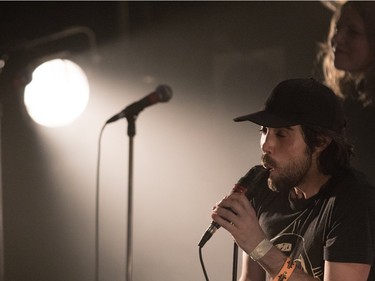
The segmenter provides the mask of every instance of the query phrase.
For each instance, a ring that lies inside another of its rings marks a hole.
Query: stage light
[[[0,48],[0,80],[6,83],[16,93],[22,95],[26,111],[35,122],[43,126],[52,127],[65,126],[76,120],[86,107],[89,99],[89,84],[85,73],[76,62],[84,63],[86,69],[93,70],[100,61],[100,57],[97,50],[95,34],[90,28],[83,26],[74,26],[49,35],[13,45]]]
[[[86,107],[89,99],[89,85],[88,80],[83,70],[75,63],[66,59],[54,59],[43,63],[34,70],[32,74],[32,80],[25,88],[24,97],[24,101],[27,111],[33,120],[39,124],[49,127],[58,127],[67,125],[76,120]]]

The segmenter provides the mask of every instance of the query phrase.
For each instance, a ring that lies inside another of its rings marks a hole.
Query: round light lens
[[[64,126],[76,120],[86,107],[89,99],[89,87],[88,80],[83,70],[76,64],[70,60],[60,59],[55,59],[42,64],[35,69],[32,75],[32,81],[25,87],[24,98],[24,102],[28,113],[35,122],[44,126],[51,127],[55,127]]]

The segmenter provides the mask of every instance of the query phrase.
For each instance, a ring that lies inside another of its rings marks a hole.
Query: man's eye
[[[276,136],[278,137],[282,137],[280,138],[286,137],[286,132],[285,134],[284,130],[279,130],[276,132]]]

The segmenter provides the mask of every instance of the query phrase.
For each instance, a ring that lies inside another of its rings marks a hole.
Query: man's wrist
[[[263,239],[249,255],[252,260],[257,261],[260,259],[265,255],[266,255],[273,245],[266,237],[265,239]]]

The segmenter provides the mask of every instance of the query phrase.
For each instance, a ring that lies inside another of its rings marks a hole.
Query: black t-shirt
[[[252,200],[252,204],[256,211],[259,222],[263,230],[272,243],[288,256],[292,257],[303,270],[313,277],[323,280],[324,272],[324,261],[373,264],[375,257],[375,213],[374,209],[375,197],[374,188],[361,179],[361,174],[353,170],[349,170],[332,177],[320,190],[318,194],[305,200],[292,201],[288,192],[272,192],[267,185],[267,176],[262,177],[248,196]],[[260,165],[249,171],[254,175],[254,169],[261,171]],[[373,269],[368,280],[375,280]]]

